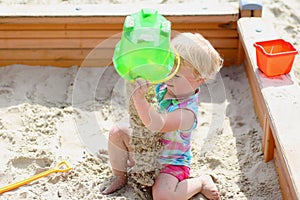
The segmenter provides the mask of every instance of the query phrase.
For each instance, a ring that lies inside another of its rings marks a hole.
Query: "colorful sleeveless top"
[[[192,156],[190,143],[192,131],[196,128],[197,124],[198,103],[198,99],[200,88],[193,95],[188,98],[182,99],[178,99],[172,98],[168,99],[164,99],[164,97],[167,92],[167,88],[166,84],[160,84],[156,86],[156,97],[160,107],[160,111],[172,112],[178,109],[187,109],[192,111],[195,115],[195,120],[193,126],[188,130],[178,130],[171,132],[166,132],[161,140],[161,141],[165,146],[164,150],[161,153],[159,160],[162,165],[166,164],[177,165],[181,165],[185,166],[190,167],[191,161]]]

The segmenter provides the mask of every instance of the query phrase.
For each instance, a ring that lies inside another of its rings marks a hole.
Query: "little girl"
[[[148,81],[140,79],[136,80],[136,88],[132,95],[133,102],[139,116],[144,125],[153,132],[160,132],[164,133],[161,141],[164,145],[164,149],[159,156],[159,160],[162,167],[160,173],[156,178],[152,190],[153,199],[188,199],[200,192],[209,199],[219,199],[218,189],[209,175],[205,175],[195,178],[189,178],[190,172],[190,167],[192,156],[190,143],[192,131],[196,128],[197,122],[199,86],[207,79],[215,75],[220,69],[223,61],[217,52],[208,41],[199,34],[185,33],[181,33],[171,40],[172,49],[180,56],[180,68],[174,77],[167,81],[156,86],[156,97],[159,104],[160,110],[156,109],[149,104],[145,97],[145,95],[151,85]],[[134,165],[134,161],[129,153],[132,149],[129,144],[130,136],[129,129],[124,128],[122,129],[114,127],[110,133],[110,143],[118,147],[118,152],[109,148],[109,154],[113,172],[115,177],[110,186],[103,191],[104,194],[109,194],[124,186],[127,182],[126,170],[127,164]]]

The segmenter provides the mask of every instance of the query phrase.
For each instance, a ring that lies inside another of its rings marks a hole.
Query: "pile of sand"
[[[59,161],[66,160],[72,165],[73,170],[67,173],[51,175],[38,181],[15,190],[2,194],[1,199],[53,199],[54,197],[64,199],[93,199],[123,197],[130,200],[139,195],[130,187],[126,187],[111,195],[103,196],[100,192],[101,184],[105,183],[111,175],[107,152],[107,135],[111,127],[116,123],[128,123],[128,115],[124,107],[125,97],[125,83],[115,73],[112,69],[80,68],[74,67],[70,68],[36,67],[14,65],[0,68],[0,95],[1,99],[0,118],[0,130],[2,158],[0,162],[0,187],[23,179],[55,166]],[[242,67],[223,68],[215,81],[203,86],[200,97],[199,124],[193,138],[193,149],[194,157],[192,165],[192,176],[198,175],[203,171],[213,171],[217,176],[222,196],[226,199],[281,199],[277,176],[272,162],[264,163],[261,151],[261,139],[262,131],[253,110],[251,94],[246,76]],[[102,73],[111,74],[112,82],[116,85],[94,81],[97,76]]]

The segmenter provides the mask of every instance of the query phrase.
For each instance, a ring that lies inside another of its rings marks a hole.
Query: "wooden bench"
[[[12,64],[40,65],[43,66],[48,65],[62,67],[68,67],[73,65],[82,66],[106,66],[111,63],[114,47],[120,38],[123,24],[125,17],[133,13],[140,11],[141,8],[148,7],[156,9],[161,14],[171,21],[172,25],[172,30],[183,32],[199,32],[211,42],[224,58],[226,66],[236,65],[237,61],[238,38],[237,27],[237,22],[239,15],[239,9],[238,4],[215,4],[203,1],[202,3],[184,4],[136,4],[132,5],[114,4],[83,5],[79,6],[70,5],[50,6],[2,6],[0,17],[0,66],[4,66]]]
[[[238,20],[238,30],[240,37],[240,53],[244,53],[245,68],[251,87],[255,110],[260,123],[263,128],[263,150],[265,161],[268,162],[274,158],[274,163],[278,174],[283,198],[291,200],[300,199],[300,120],[300,88],[292,72],[287,75],[283,75],[271,78],[267,78],[258,68],[256,64],[256,56],[255,47],[253,46],[254,42],[274,39],[278,38],[273,27],[266,21],[261,18],[242,18]]]

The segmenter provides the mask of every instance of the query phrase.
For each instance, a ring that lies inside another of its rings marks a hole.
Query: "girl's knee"
[[[115,126],[110,130],[109,135],[109,139],[110,141],[123,140],[127,138],[129,138],[128,131],[127,132],[126,128],[121,128],[117,126]]]
[[[157,187],[153,186],[152,188],[152,192],[153,200],[174,200],[174,198],[171,193],[170,195],[169,192]]]

